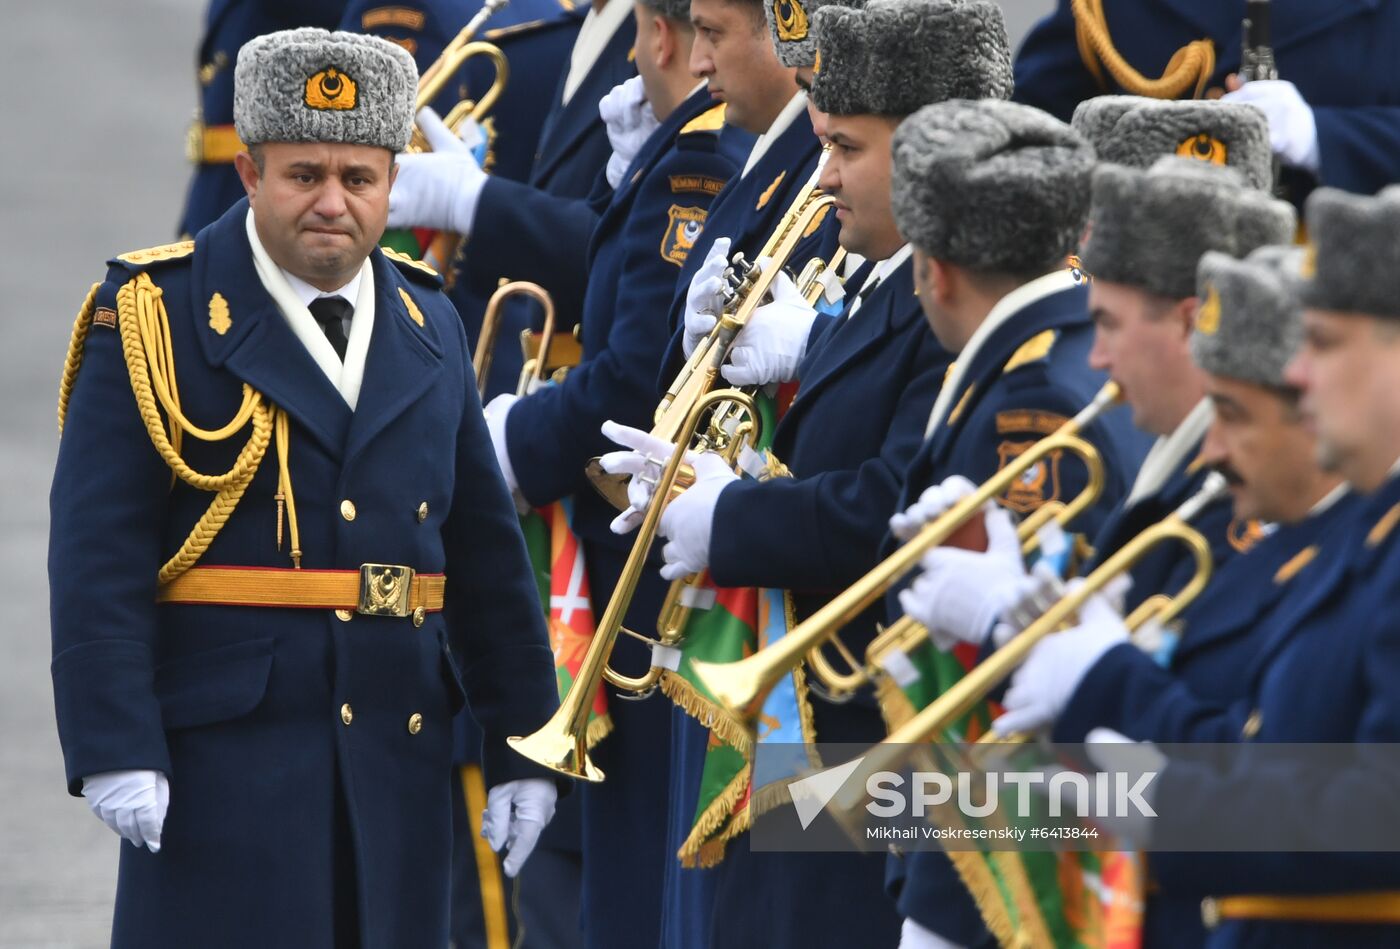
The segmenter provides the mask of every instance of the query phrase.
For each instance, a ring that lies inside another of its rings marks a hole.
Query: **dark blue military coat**
[[[1292,591],[1313,581],[1319,567],[1316,554],[1337,526],[1349,524],[1360,501],[1355,495],[1346,495],[1322,512],[1297,524],[1283,526],[1243,554],[1233,557],[1214,573],[1205,593],[1182,614],[1180,639],[1162,655],[1153,657],[1129,643],[1113,648],[1088,671],[1055,724],[1054,741],[1079,744],[1094,727],[1108,727],[1139,741],[1173,742],[1196,741],[1226,742],[1236,740],[1248,714],[1248,680],[1239,673],[1255,664],[1269,629],[1269,614]],[[1144,946],[1165,947],[1203,944],[1206,935],[1201,919],[1199,897],[1178,897],[1157,883],[1149,890],[1144,927]]]
[[[200,98],[197,120],[208,126],[226,126],[231,133],[234,120],[233,109],[234,68],[239,48],[250,39],[270,32],[306,26],[336,29],[345,6],[344,0],[211,0],[207,9],[203,36],[199,47],[196,74]],[[197,160],[177,232],[183,235],[192,235],[217,218],[245,194],[230,157],[227,161],[207,162]]]
[[[1276,0],[1271,4],[1274,48],[1281,78],[1294,82],[1315,113],[1318,133],[1322,184],[1368,194],[1400,178],[1400,69],[1396,69],[1389,39],[1400,31],[1400,5],[1386,0]],[[1172,55],[1189,41],[1209,37],[1215,41],[1216,69],[1209,85],[1223,89],[1225,76],[1240,69],[1243,3],[1222,3],[1217,0],[1140,0],[1126,4],[1104,3],[1106,19],[1115,47],[1136,70],[1150,77],[1161,75]],[[1017,55],[1014,98],[1068,120],[1077,102],[1120,88],[1101,89],[1080,59],[1069,0],[1059,0],[1055,11],[1031,31]],[[1307,188],[1295,186],[1290,194],[1301,201]]]
[[[1244,741],[1386,743],[1400,742],[1400,642],[1400,616],[1394,592],[1400,575],[1400,537],[1393,528],[1400,517],[1400,479],[1393,478],[1374,495],[1358,505],[1324,537],[1306,582],[1294,583],[1269,616],[1257,655],[1246,673],[1248,717],[1238,733]],[[1355,775],[1301,766],[1286,775],[1276,766],[1262,774],[1242,765],[1226,772],[1171,763],[1159,777],[1158,800],[1173,802],[1169,812],[1164,804],[1160,820],[1193,822],[1199,814],[1218,821],[1243,823],[1260,792],[1251,782],[1260,781],[1291,788],[1289,824],[1325,830],[1325,816],[1340,807],[1362,814],[1392,814],[1396,778],[1392,773],[1358,783]],[[1400,890],[1400,862],[1394,854],[1265,853],[1181,854],[1155,854],[1152,869],[1163,888],[1186,897],[1261,894],[1347,893]],[[1393,946],[1400,938],[1398,927],[1355,924],[1335,925],[1233,920],[1211,932],[1207,945],[1220,947]],[[1208,725],[1205,733],[1212,741],[1219,729]]]
[[[569,495],[575,496],[573,530],[592,541],[630,550],[632,538],[614,536],[607,526],[617,512],[594,490],[583,473],[588,460],[614,447],[599,431],[607,419],[649,429],[656,401],[652,386],[655,366],[669,338],[665,313],[675,287],[676,276],[702,230],[710,205],[744,157],[724,147],[723,106],[714,106],[703,88],[679,106],[646,142],[603,211],[588,246],[589,280],[582,325],[583,360],[560,385],[548,386],[515,404],[508,417],[507,436],[511,462],[522,492],[531,505],[540,506]]]
[[[1087,355],[1094,341],[1084,286],[1073,286],[1042,297],[997,326],[973,357],[947,418],[923,445],[906,473],[897,509],[906,509],[928,488],[957,473],[979,485],[1087,405],[1106,381],[1105,375],[1089,369]],[[942,852],[922,852],[890,859],[886,881],[902,915],[961,945],[977,945],[989,938],[967,890]],[[1102,454],[1107,482],[1099,503],[1071,528],[1082,532],[1098,525],[1104,511],[1125,494],[1148,446],[1136,429],[1121,407],[1102,416],[1084,435]],[[1076,457],[1050,457],[1000,500],[1015,514],[1025,514],[1049,500],[1070,501],[1084,487],[1085,470]],[[892,619],[902,613],[892,592],[886,604]]]
[[[298,609],[156,604],[156,571],[180,544],[213,497],[172,479],[137,413],[119,334],[99,312],[72,393],[51,496],[50,579],[55,703],[70,792],[79,793],[83,776],[116,769],[156,769],[168,774],[172,796],[159,855],[123,845],[113,941],[116,946],[333,945],[332,919],[347,912],[363,947],[446,944],[452,717],[468,699],[485,733],[484,766],[488,785],[545,773],[506,747],[504,738],[538,728],[557,704],[553,664],[517,518],[490,448],[460,323],[432,275],[373,252],[375,320],[358,408],[353,413],[300,342],[255,275],[241,201],[184,251],[114,260],[96,304],[111,310],[119,288],[139,272],[149,272],[168,311],[182,409],[198,426],[219,427],[235,415],[246,382],[290,415],[290,465],[305,569],[355,569],[370,561],[447,574],[445,611],[414,620]],[[288,567],[276,539],[278,460],[271,450],[201,565]],[[246,439],[246,432],[212,445],[186,437],[183,454],[198,472],[226,472]]]

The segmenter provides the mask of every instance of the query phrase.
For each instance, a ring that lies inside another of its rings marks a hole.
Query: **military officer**
[[[1373,199],[1322,188],[1307,203],[1307,229],[1315,243],[1303,257],[1303,344],[1283,374],[1285,382],[1300,389],[1304,423],[1316,432],[1320,465],[1344,478],[1362,498],[1354,514],[1323,539],[1309,582],[1294,585],[1268,617],[1261,648],[1245,674],[1248,712],[1236,733],[1242,742],[1394,743],[1400,731],[1396,692],[1396,639],[1400,632],[1394,593],[1400,562],[1395,526],[1400,519],[1400,479],[1394,477],[1400,452],[1400,402],[1391,381],[1400,365],[1400,335],[1396,331],[1396,271],[1390,256],[1400,229],[1400,191],[1389,188]],[[1400,864],[1391,853],[1329,853],[1325,836],[1320,853],[1156,854],[1153,875],[1171,893],[1202,895],[1210,946],[1392,946],[1400,934]],[[1157,799],[1162,802],[1156,833],[1167,839],[1181,826],[1250,827],[1257,802],[1266,798],[1288,808],[1274,819],[1295,834],[1311,827],[1323,834],[1340,809],[1390,822],[1395,773],[1335,771],[1284,761],[1264,770],[1251,767],[1250,748],[1240,749],[1238,765],[1223,771],[1170,761],[1158,778]],[[1288,788],[1286,801],[1269,788]],[[1366,763],[1383,769],[1383,756]]]
[[[1305,0],[1275,0],[1271,3],[1272,43],[1280,79],[1251,82],[1241,88],[1234,76],[1241,69],[1244,4],[1196,0],[1173,0],[1169,3],[1118,5],[1059,0],[1054,12],[1033,28],[1019,51],[1016,70],[1017,99],[1067,118],[1079,102],[1101,93],[1123,91],[1165,98],[1220,96],[1257,105],[1268,115],[1271,148],[1279,158],[1292,198],[1300,202],[1315,182],[1367,194],[1400,177],[1400,108],[1396,104],[1398,75],[1379,39],[1400,27],[1400,6],[1368,0],[1339,0],[1323,9]]]
[[[1106,380],[1086,365],[1093,334],[1081,280],[1065,265],[1087,219],[1094,150],[1072,129],[1041,111],[1009,103],[952,101],[926,107],[903,122],[894,139],[893,201],[900,232],[913,244],[915,280],[919,300],[936,337],[956,359],[927,423],[928,437],[906,472],[899,509],[909,508],[925,489],[957,475],[975,484],[986,480],[1091,402]],[[1070,500],[1081,491],[1087,475],[1077,459],[1048,457],[998,499],[1005,509],[987,512],[990,547],[986,556],[944,548],[925,557],[926,571],[891,612],[908,612],[943,637],[950,634],[980,643],[1000,600],[1019,589],[1021,553],[1009,512],[1025,515],[1045,503]],[[989,938],[952,865],[941,852],[891,857],[890,886],[904,918],[904,946],[975,945]],[[1086,432],[1102,456],[1107,479],[1100,505],[1109,506],[1122,496],[1146,446],[1122,413],[1113,413]],[[1010,556],[1017,564],[1006,576],[968,576],[972,562]],[[924,520],[916,510],[895,521],[904,537]],[[934,640],[944,649],[957,640]]]
[[[235,73],[235,126],[249,149],[235,158],[248,195],[194,241],[119,256],[84,304],[65,366],[59,416],[64,433],[53,483],[50,558],[55,704],[69,787],[123,838],[113,945],[443,945],[448,937],[451,718],[468,700],[485,733],[486,835],[515,874],[553,810],[556,783],[503,742],[539,726],[558,702],[542,616],[512,504],[492,455],[460,324],[432,272],[379,252],[396,152],[407,143],[417,71],[403,49],[375,38],[306,28],[259,37],[241,49]]]
[[[187,136],[186,155],[195,168],[177,230],[182,237],[191,237],[243,197],[243,189],[232,163],[241,146],[234,125],[233,101],[234,97],[233,65],[242,44],[264,33],[301,26],[335,28],[345,7],[344,0],[300,0],[291,3],[274,0],[211,0],[207,7],[196,72],[200,101]]]
[[[520,399],[502,394],[491,405],[489,425],[506,480],[534,507],[572,497],[571,528],[582,540],[591,596],[599,613],[611,597],[632,543],[607,529],[617,511],[598,494],[585,475],[586,462],[611,447],[600,428],[609,418],[634,426],[649,425],[656,400],[653,391],[655,368],[669,337],[664,318],[679,270],[705,223],[708,207],[743,160],[743,151],[729,153],[723,109],[689,73],[690,49],[695,40],[688,0],[637,0],[637,64],[649,109],[659,123],[621,174],[587,247],[589,278],[582,323],[583,361],[558,385],[547,386]],[[665,755],[670,729],[670,705],[663,696],[630,702],[611,692],[608,707],[615,730],[591,752],[608,780],[583,788],[583,928],[586,944],[601,947],[656,947],[661,937],[662,882],[674,852],[666,837],[669,772]],[[638,586],[624,623],[631,629],[653,630],[668,586],[652,569]],[[625,644],[616,651],[611,664],[626,674],[641,674],[650,663],[650,654]]]
[[[1298,406],[1299,393],[1284,380],[1284,368],[1302,337],[1297,271],[1302,248],[1265,247],[1241,261],[1213,251],[1202,258],[1198,271],[1198,294],[1204,302],[1192,339],[1193,356],[1206,375],[1207,392],[1217,412],[1202,448],[1202,460],[1229,480],[1237,520],[1263,520],[1274,527],[1252,550],[1227,562],[1213,574],[1205,593],[1185,611],[1179,628],[1156,639],[1129,643],[1123,626],[1108,612],[1065,637],[1043,640],[1017,673],[1004,703],[1008,711],[998,726],[1011,733],[1035,730],[1053,722],[1056,742],[1082,742],[1093,728],[1108,727],[1133,739],[1162,742],[1234,740],[1247,717],[1247,682],[1240,674],[1262,651],[1270,613],[1287,594],[1310,583],[1318,568],[1318,554],[1340,525],[1347,524],[1358,501],[1336,474],[1318,467],[1316,437],[1305,427]],[[1207,935],[1200,921],[1199,898],[1181,897],[1158,884],[1148,888],[1143,943],[1152,946],[1202,945]]]
[[[949,359],[924,323],[914,291],[911,252],[895,227],[889,197],[890,141],[898,122],[924,105],[953,96],[1006,98],[1009,94],[1009,52],[1000,10],[992,3],[905,0],[872,3],[862,9],[827,5],[813,16],[822,66],[813,83],[812,102],[826,117],[833,150],[819,180],[823,190],[835,197],[842,246],[877,263],[840,317],[820,316],[784,286],[754,316],[744,342],[748,357],[724,370],[732,384],[760,385],[799,379],[798,394],[776,429],[773,450],[795,477],[742,482],[714,467],[668,507],[662,519],[668,578],[708,568],[716,584],[791,589],[798,617],[809,615],[874,565],[903,469],[915,451]],[[717,871],[712,946],[893,943],[900,923],[883,891],[883,861],[853,854],[790,854],[753,852],[746,839],[733,842]],[[885,733],[873,700],[838,705],[813,697],[815,731],[826,741],[869,742]],[[859,650],[875,629],[873,616],[849,625],[842,635]],[[812,899],[832,885],[840,887],[840,901]],[[781,810],[772,819],[792,819]]]

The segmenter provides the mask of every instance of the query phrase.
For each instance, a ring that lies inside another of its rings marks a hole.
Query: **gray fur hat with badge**
[[[1240,172],[1252,187],[1268,191],[1273,187],[1273,157],[1266,115],[1253,105],[1212,100],[1163,100],[1134,96],[1101,96],[1079,103],[1070,124],[1093,144],[1101,161],[1146,169],[1163,156],[1179,155],[1224,165]]]
[[[901,235],[929,256],[977,271],[1022,274],[1047,272],[1074,251],[1088,214],[1095,155],[1092,147],[1073,129],[1041,110],[1010,102],[986,99],[949,101],[926,106],[903,121],[893,137],[892,199],[894,216]]]
[[[763,0],[765,13],[769,29],[779,61],[786,67],[812,67],[816,64],[818,46],[814,18],[819,9],[832,4],[848,7],[860,7],[865,5],[865,0]]]
[[[1239,259],[1261,245],[1289,243],[1296,227],[1296,214],[1292,206],[1245,185],[1242,177],[1232,169],[1192,159],[1173,156],[1160,159],[1147,170],[1103,163],[1094,171],[1088,231],[1079,253],[1084,269],[1096,279],[1134,286],[1175,300],[1196,295],[1196,266],[1204,253],[1214,249]]]
[[[379,38],[361,34],[312,28],[301,28],[258,36],[239,49],[235,71],[234,114],[237,133],[245,145],[269,142],[324,142],[379,146],[398,153],[408,144],[412,129],[418,77],[413,59],[403,48]]]
[[[1010,49],[1000,6],[985,0],[871,0],[861,9],[829,4],[815,14],[818,54],[811,98],[816,108],[830,114],[908,116],[927,104],[954,99],[1008,99],[1013,87]]]
[[[1197,293],[1201,301],[1191,342],[1192,358],[1207,373],[1273,387],[1284,387],[1284,369],[1301,343],[1302,333],[1300,289],[1303,249],[1295,245],[1275,245],[1258,248],[1243,260],[1215,251],[1206,252],[1199,263]]]
[[[1400,186],[1389,186],[1374,196],[1363,196],[1323,187],[1311,193],[1306,205],[1306,220],[1310,244],[1303,265],[1303,302],[1306,307],[1400,319]]]

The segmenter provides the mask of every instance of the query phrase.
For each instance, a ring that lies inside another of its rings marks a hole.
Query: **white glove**
[[[635,76],[613,88],[599,103],[599,114],[605,124],[608,138],[613,150],[606,167],[605,174],[610,186],[616,189],[635,156],[653,131],[660,125],[651,105],[646,101],[642,76]]]
[[[122,770],[99,773],[82,778],[82,793],[93,813],[114,832],[138,847],[145,846],[154,854],[161,850],[161,834],[169,802],[168,780],[165,774],[151,770]]]
[[[970,480],[960,475],[954,475],[924,491],[917,500],[904,511],[897,513],[890,518],[889,527],[894,536],[901,541],[909,541],[928,523],[938,518],[958,502],[975,491],[976,487]]]
[[[751,386],[790,381],[796,377],[797,368],[806,351],[807,343],[817,312],[806,301],[787,273],[779,273],[772,285],[772,301],[756,309],[737,337],[720,374],[734,386]],[[772,266],[771,261],[761,261],[762,266]]]
[[[669,540],[662,550],[665,563],[660,572],[665,579],[674,580],[703,571],[709,564],[713,516],[721,491],[739,478],[722,457],[709,451],[691,455],[696,478],[693,484],[668,504],[661,518],[659,529]]]
[[[1006,712],[994,722],[994,729],[1001,735],[1033,732],[1051,724],[1062,712],[1087,672],[1113,646],[1128,641],[1128,630],[1108,599],[1096,594],[1088,599],[1080,611],[1079,624],[1065,631],[1048,635],[1033,648],[1026,660],[1014,675],[1002,702]],[[1065,588],[1070,593],[1082,584],[1082,580],[1073,580]]]
[[[683,346],[684,355],[689,358],[700,341],[714,329],[723,306],[723,294],[725,287],[724,274],[729,266],[730,237],[719,237],[711,246],[704,261],[694,274],[688,290],[685,308]]]
[[[397,157],[398,173],[390,193],[388,223],[389,227],[424,227],[464,234],[471,232],[481,193],[488,179],[470,146],[451,132],[432,109],[424,107],[418,114],[418,125],[431,146],[431,152],[402,154]]]
[[[1284,164],[1316,173],[1320,170],[1320,154],[1315,114],[1293,83],[1285,80],[1260,80],[1245,83],[1240,89],[1223,95],[1223,101],[1252,104],[1262,110],[1267,117],[1272,150]]]
[[[508,851],[503,867],[506,877],[515,878],[534,848],[542,831],[554,815],[557,798],[557,789],[552,781],[541,778],[528,778],[510,781],[493,787],[488,792],[487,805],[483,814],[482,835],[497,854],[505,846]]]
[[[520,397],[509,393],[504,393],[495,397],[485,406],[484,413],[488,431],[496,459],[509,489],[516,498],[518,508],[523,500],[520,496],[518,481],[515,477],[508,450],[506,429],[509,412]]]
[[[963,949],[958,944],[947,940],[935,933],[923,927],[912,919],[905,918],[902,925],[900,940],[898,949]]]
[[[989,547],[985,553],[944,546],[933,548],[921,560],[922,574],[898,596],[905,613],[929,628],[932,641],[945,652],[961,641],[981,646],[1005,609],[1018,601],[1026,586],[1027,577],[1016,527],[1007,512],[992,502],[983,510]]]
[[[610,452],[601,456],[599,462],[603,470],[611,474],[629,476],[627,491],[629,507],[611,522],[610,529],[615,534],[626,534],[635,529],[643,520],[663,468],[671,456],[673,444],[643,431],[608,420],[602,426],[603,435],[628,450]]]

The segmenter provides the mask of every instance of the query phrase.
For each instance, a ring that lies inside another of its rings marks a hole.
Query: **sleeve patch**
[[[691,249],[702,232],[707,213],[705,208],[672,204],[668,210],[668,218],[666,230],[661,242],[660,253],[663,259],[678,266],[683,266]]]
[[[1070,420],[1066,416],[1055,413],[1029,409],[1025,410],[1012,410],[996,414],[995,421],[998,434],[1017,433],[1035,433],[1046,435],[1053,433]]]
[[[700,175],[674,175],[668,177],[672,193],[699,193],[713,196],[718,194],[726,185],[726,180]]]
[[[362,17],[362,29],[366,31],[385,26],[395,26],[417,31],[423,28],[425,21],[425,13],[408,7],[400,6],[387,6],[367,10]]]
[[[114,309],[106,307],[99,307],[94,311],[93,320],[93,326],[104,326],[110,328],[115,329],[117,325],[117,315]]]
[[[1035,510],[1044,504],[1060,500],[1060,462],[1063,455],[1063,449],[1055,449],[1023,473],[1008,489],[1001,499],[1002,505],[1019,514],[1025,514]],[[998,447],[998,472],[1014,462],[1038,441],[1033,439],[1026,441],[1002,441]]]

